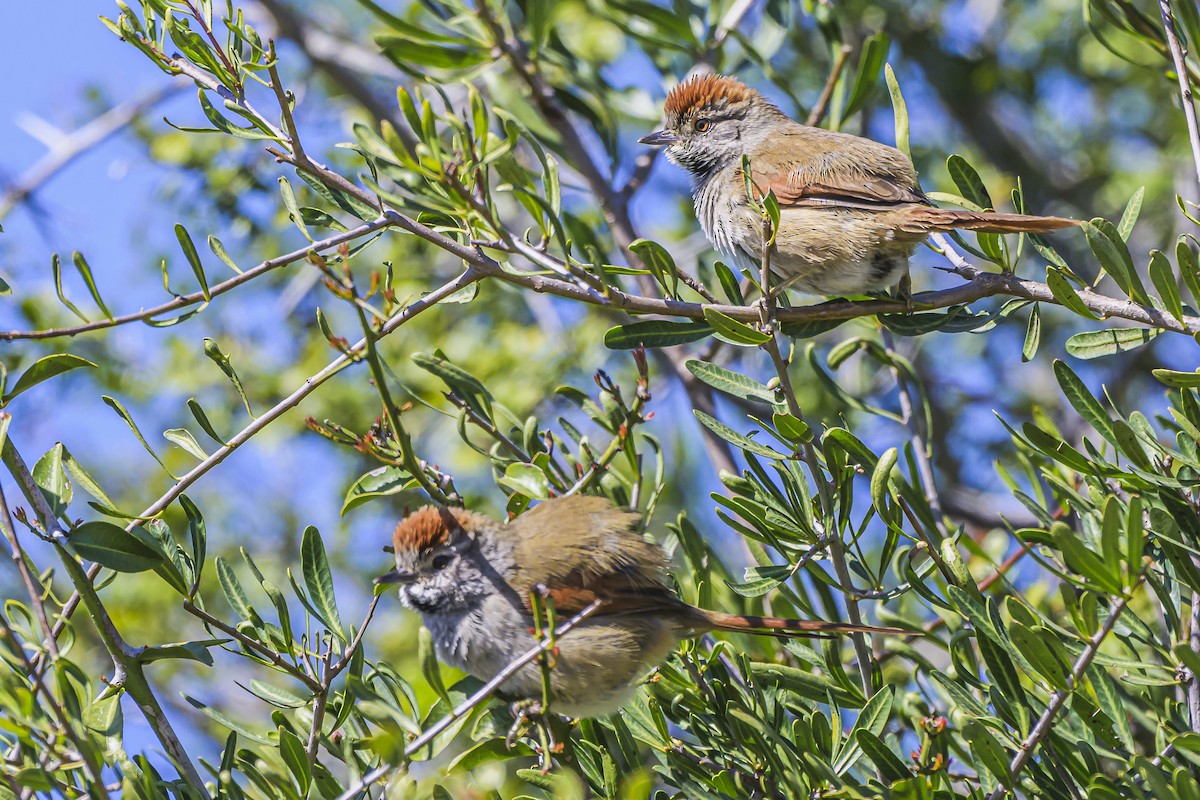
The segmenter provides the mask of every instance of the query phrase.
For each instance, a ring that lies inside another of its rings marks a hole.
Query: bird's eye
[[[711,128],[712,122],[706,118],[699,118],[694,123],[694,128],[697,132],[702,133],[706,132]]]
[[[443,570],[452,563],[454,557],[449,554],[439,554],[433,558],[431,564],[434,570]]]

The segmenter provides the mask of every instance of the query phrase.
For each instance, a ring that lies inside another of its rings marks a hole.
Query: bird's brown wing
[[[666,581],[666,556],[658,546],[645,540],[637,530],[639,515],[615,507],[605,498],[582,496],[549,499],[511,523],[516,563],[523,565],[523,574],[516,584],[546,587],[559,613],[575,613],[601,597],[605,606],[597,613],[622,613],[679,602]],[[530,609],[530,599],[524,596],[521,601]]]
[[[928,204],[928,200],[921,191],[911,162],[898,150],[864,138],[817,129],[797,126],[770,151],[751,161],[754,193],[760,198],[772,190],[782,207],[838,207],[876,210],[907,203]]]

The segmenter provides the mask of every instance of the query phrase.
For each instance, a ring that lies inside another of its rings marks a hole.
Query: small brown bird
[[[680,600],[668,584],[664,551],[635,532],[638,514],[617,509],[602,497],[574,496],[548,500],[506,525],[480,514],[456,509],[422,508],[401,522],[393,534],[396,568],[378,581],[399,584],[400,600],[419,614],[433,635],[439,659],[486,681],[535,645],[530,592],[543,586],[562,617],[578,612],[599,598],[603,603],[591,617],[560,638],[551,676],[552,710],[573,716],[599,716],[615,710],[631,696],[639,679],[668,656],[681,640],[715,630],[782,636],[809,633],[854,631],[905,634],[904,630],[816,621],[734,615],[696,608]],[[504,684],[500,692],[514,699],[541,698],[541,672],[537,663],[526,665]]]
[[[950,210],[934,207],[921,190],[912,162],[899,150],[865,138],[796,123],[757,92],[730,76],[699,75],[682,82],[669,93],[665,103],[665,128],[638,140],[647,145],[665,145],[668,159],[693,173],[695,212],[712,246],[743,268],[758,270],[762,256],[762,217],[748,200],[742,166],[743,154],[749,157],[756,200],[773,190],[782,210],[771,260],[772,270],[801,291],[822,295],[860,293],[890,288],[907,274],[909,258],[930,233],[960,229],[994,233],[1043,233],[1081,223],[1064,218]]]

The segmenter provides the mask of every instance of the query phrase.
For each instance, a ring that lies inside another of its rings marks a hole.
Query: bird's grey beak
[[[414,576],[410,573],[402,572],[397,569],[395,569],[376,578],[373,582],[375,586],[411,583]]]
[[[641,144],[656,146],[668,145],[677,141],[678,137],[666,130],[660,130],[643,137],[638,140]]]

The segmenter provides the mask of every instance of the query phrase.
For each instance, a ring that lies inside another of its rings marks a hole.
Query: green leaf
[[[1110,275],[1126,295],[1135,301],[1144,305],[1152,305],[1138,275],[1127,247],[1116,228],[1112,223],[1102,218],[1095,218],[1089,222],[1083,222],[1083,230],[1091,250],[1105,272]]]
[[[37,462],[32,471],[32,477],[42,492],[55,518],[59,518],[64,514],[73,498],[72,488],[63,467],[64,446],[60,442],[43,455]],[[53,524],[52,521],[46,520],[47,524]]]
[[[1177,241],[1176,248],[1176,259],[1179,272],[1193,299],[1193,304],[1200,305],[1200,266],[1186,236],[1180,236]]]
[[[989,729],[977,720],[971,719],[966,722],[963,727],[963,736],[968,743],[972,751],[978,758],[980,763],[1006,786],[1012,786],[1013,780],[1009,763],[1009,756]]]
[[[411,358],[415,365],[439,378],[465,402],[489,420],[492,415],[492,396],[483,384],[472,374],[448,360],[439,350],[432,355],[424,353],[414,353]]]
[[[208,648],[223,645],[234,640],[226,638],[209,639],[144,647],[136,658],[139,663],[146,664],[162,660],[193,660],[204,664],[209,667],[213,666],[214,660]]]
[[[902,759],[889,749],[878,735],[868,730],[858,729],[854,735],[863,752],[871,761],[887,783],[892,784],[912,777],[912,772]]]
[[[1030,362],[1036,354],[1040,343],[1041,331],[1040,304],[1034,303],[1031,308],[1022,351],[1022,362]]]
[[[760,567],[747,568],[745,572],[746,582],[741,583],[725,580],[726,585],[732,590],[743,597],[759,597],[772,591],[793,574],[795,570],[789,565],[769,565]]]
[[[301,567],[308,593],[323,623],[343,642],[348,642],[336,604],[331,574],[321,536],[315,527],[309,525],[303,533],[301,547]]]
[[[97,306],[108,320],[113,320],[112,315],[106,306],[97,288],[91,269],[82,253],[75,251],[72,255],[73,264],[83,280]]]
[[[182,225],[177,223],[174,228],[177,239],[188,262],[200,285],[205,301],[211,301],[211,296],[206,277],[198,253],[190,235]]]
[[[187,404],[190,411],[203,431],[222,446],[227,446],[226,441],[217,434],[214,427],[208,418],[204,410],[195,398],[189,398]]]
[[[219,582],[228,604],[244,621],[250,621],[257,616],[249,604],[247,596],[231,565],[223,556],[218,555],[215,559],[215,564]]]
[[[912,161],[912,153],[908,146],[908,108],[904,101],[904,95],[900,95],[900,85],[896,80],[895,74],[892,70],[892,65],[889,64],[883,67],[883,79],[888,83],[888,94],[892,99],[892,115],[895,120],[896,136],[896,149],[903,153],[908,161]]]
[[[177,428],[164,431],[163,437],[175,444],[190,454],[202,461],[208,458],[208,454],[203,449],[197,442],[192,434],[186,428]]]
[[[297,735],[284,726],[279,726],[278,730],[280,755],[299,786],[302,794],[307,795],[312,779],[311,771],[304,745]]]
[[[1119,328],[1075,334],[1068,339],[1065,346],[1068,353],[1078,358],[1086,360],[1110,355],[1135,349],[1153,340],[1158,334],[1159,330],[1131,328]]]
[[[863,43],[857,70],[841,118],[848,118],[862,108],[877,85],[890,45],[890,38],[885,33],[876,33],[866,39]]]
[[[1013,643],[1038,674],[1047,680],[1054,689],[1066,691],[1069,687],[1069,675],[1067,667],[1058,657],[1056,651],[1043,637],[1020,622],[1015,621],[1009,626],[1008,633]]]
[[[209,235],[207,240],[210,250],[225,264],[236,274],[242,274],[242,270],[239,269],[234,261],[229,255],[223,243],[214,236]]]
[[[61,263],[57,253],[52,255],[52,276],[57,296],[62,304],[85,323],[90,321],[66,296],[62,284]]]
[[[693,413],[700,422],[720,438],[747,452],[775,460],[783,460],[785,456],[737,432],[713,417],[699,410],[694,409]]]
[[[122,418],[143,447],[173,479],[178,479],[167,468],[165,464],[145,439],[135,421],[121,402],[110,396],[102,395],[101,400],[111,408]]]
[[[759,346],[769,341],[770,335],[742,322],[736,320],[706,305],[704,309],[704,316],[706,321],[712,328],[717,338],[730,344],[738,346]]]
[[[1115,444],[1116,440],[1111,419],[1100,403],[1090,392],[1079,378],[1066,363],[1055,359],[1053,367],[1056,378],[1065,396],[1078,413],[1106,440]]]
[[[159,566],[162,562],[162,555],[118,526],[104,521],[90,521],[83,524],[71,532],[68,538],[72,547],[83,558],[119,572],[128,573],[142,572]]]
[[[1165,369],[1153,369],[1152,374],[1158,381],[1169,387],[1185,388],[1193,388],[1200,387],[1200,371],[1190,372],[1182,372]]]
[[[393,495],[408,489],[417,487],[419,483],[404,469],[393,466],[382,466],[365,473],[354,482],[346,493],[340,513],[343,517],[350,510],[378,497]]]
[[[1178,320],[1183,320],[1183,307],[1176,277],[1166,256],[1160,251],[1156,249],[1151,251],[1148,271],[1152,282],[1162,301],[1165,308]]]
[[[1056,300],[1063,306],[1077,314],[1088,319],[1095,320],[1100,319],[1088,309],[1072,285],[1060,269],[1048,265],[1046,269],[1046,282]]]
[[[961,155],[953,154],[947,159],[947,168],[950,175],[963,197],[985,210],[995,207],[980,177],[974,168]]]
[[[677,267],[670,253],[658,243],[647,239],[637,239],[629,245],[628,249],[637,255],[646,267],[665,290],[670,298],[678,298],[678,290],[679,276]]]
[[[36,385],[58,375],[77,368],[86,367],[96,367],[96,364],[83,358],[69,354],[59,353],[42,357],[33,363],[18,379],[12,389],[0,398],[0,405],[7,405],[12,399]]]
[[[234,386],[249,416],[254,417],[246,392],[229,358],[221,349],[218,343],[213,338],[205,337],[203,341],[204,354],[218,366]]]
[[[550,490],[548,478],[542,470],[534,465],[515,461],[507,466],[504,475],[497,480],[498,483],[525,497],[543,500],[550,498]]]
[[[610,349],[619,350],[635,349],[641,347],[652,348],[667,347],[687,343],[705,338],[711,334],[713,330],[707,322],[677,322],[658,320],[652,320],[626,324],[610,328],[604,335],[604,345]]]
[[[1131,197],[1123,213],[1120,221],[1117,227],[1118,233],[1123,241],[1128,241],[1141,210],[1146,187],[1140,186]]]
[[[685,366],[698,379],[714,389],[738,398],[759,400],[769,403],[775,403],[775,392],[759,382],[711,363],[693,359],[686,362]]]

